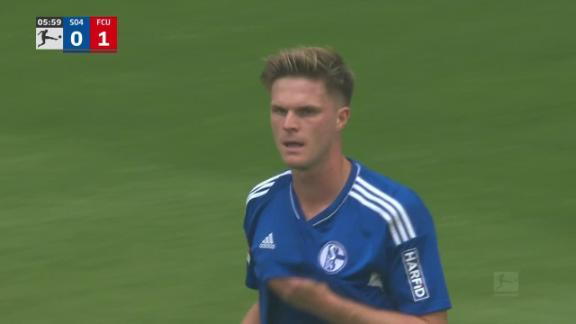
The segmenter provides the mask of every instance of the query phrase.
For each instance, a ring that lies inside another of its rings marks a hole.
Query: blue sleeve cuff
[[[440,299],[433,302],[429,302],[424,304],[419,304],[415,303],[400,305],[398,306],[398,310],[403,313],[418,316],[426,315],[427,314],[449,310],[452,306],[449,299]]]

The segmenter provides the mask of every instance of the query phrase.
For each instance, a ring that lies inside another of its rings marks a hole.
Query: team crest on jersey
[[[330,241],[323,246],[320,250],[318,257],[319,265],[329,274],[335,274],[339,272],[346,265],[347,261],[347,253],[345,247],[340,243],[336,241]]]

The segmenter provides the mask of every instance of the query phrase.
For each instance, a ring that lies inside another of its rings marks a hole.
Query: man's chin
[[[286,166],[291,169],[296,170],[305,170],[309,168],[309,162],[305,160],[300,158],[290,157],[283,157],[283,161]]]

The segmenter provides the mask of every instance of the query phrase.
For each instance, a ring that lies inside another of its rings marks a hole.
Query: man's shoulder
[[[416,238],[419,234],[427,231],[430,224],[428,213],[418,195],[409,187],[382,174],[372,170],[362,165],[360,171],[350,192],[350,196],[358,203],[358,207],[370,212],[370,214],[378,216],[377,219],[386,223],[392,238],[396,246]]]
[[[284,171],[256,184],[249,192],[246,199],[246,209],[244,221],[244,228],[249,238],[254,233],[255,226],[258,222],[260,211],[268,205],[271,200],[276,194],[289,186],[291,177],[291,171]]]
[[[355,183],[360,187],[379,194],[392,198],[400,203],[408,203],[413,199],[417,199],[417,195],[413,189],[406,185],[381,173],[380,173],[369,168],[362,164]]]
[[[249,192],[246,199],[246,205],[255,203],[259,201],[265,200],[266,197],[270,197],[280,189],[289,185],[291,177],[291,171],[287,170],[270,177],[265,180],[261,181],[253,187]]]

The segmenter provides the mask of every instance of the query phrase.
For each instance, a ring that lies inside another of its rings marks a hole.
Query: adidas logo
[[[259,246],[259,248],[264,249],[275,249],[276,246],[274,242],[273,233],[270,233],[263,239]]]
[[[376,273],[372,273],[367,286],[376,287],[383,289],[383,284],[380,276]]]

